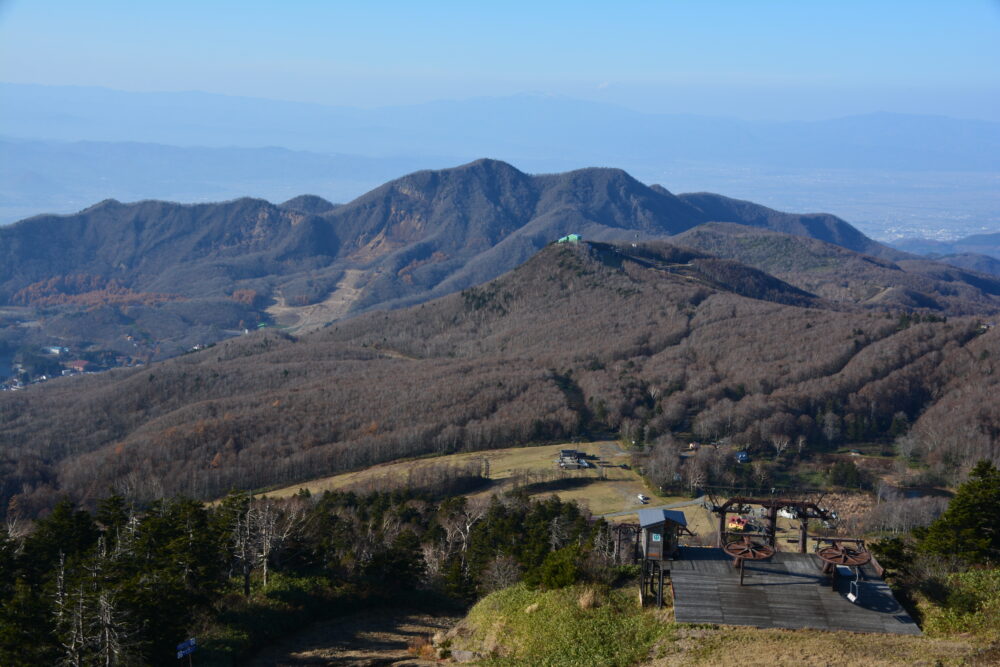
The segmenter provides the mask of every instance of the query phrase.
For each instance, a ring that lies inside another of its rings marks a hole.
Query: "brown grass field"
[[[488,459],[490,463],[490,477],[495,483],[489,488],[472,497],[485,497],[511,489],[516,485],[528,485],[533,497],[542,497],[554,494],[566,501],[573,500],[586,507],[594,514],[605,514],[641,508],[637,495],[642,493],[650,497],[649,506],[689,501],[691,498],[662,496],[647,486],[635,471],[620,467],[630,462],[630,456],[614,440],[589,443],[545,445],[463,453],[423,459],[396,461],[361,470],[313,480],[267,492],[267,496],[282,497],[292,495],[304,488],[314,494],[336,490],[377,488],[400,483],[416,467],[438,465],[463,465]],[[560,471],[555,463],[559,449],[573,448],[599,458],[591,460],[597,467],[574,471]],[[688,520],[697,524],[700,529],[710,525],[707,513],[703,521],[694,510]],[[635,514],[613,520],[635,520]]]
[[[705,627],[678,627],[674,641],[661,642],[653,651],[655,658],[642,664],[651,667],[670,667],[682,665],[732,665],[769,667],[806,665],[820,667],[850,664],[883,667],[893,666],[972,665],[996,664],[988,656],[981,656],[971,643],[961,640],[948,640],[879,634],[863,634],[814,630],[786,630],[728,626]]]
[[[647,507],[689,503],[675,508],[685,513],[689,528],[696,536],[682,539],[682,543],[697,545],[714,544],[717,527],[716,517],[691,497],[663,496],[648,486],[634,470],[621,467],[630,463],[630,455],[615,440],[577,444],[571,443],[490,450],[391,462],[268,491],[267,496],[285,498],[305,488],[314,494],[337,490],[367,491],[397,487],[403,484],[412,471],[424,466],[461,466],[489,461],[491,486],[469,497],[484,498],[510,490],[516,486],[526,486],[531,496],[536,498],[554,495],[565,501],[575,501],[595,515],[630,513],[608,517],[608,521],[637,523],[637,510],[643,507],[636,497],[641,493],[651,497]],[[555,463],[559,449],[572,448],[598,458],[590,460],[596,467],[573,471],[560,470]],[[800,545],[788,539],[798,540],[797,521],[778,517],[778,548],[783,551],[798,551]],[[830,504],[843,514],[848,508],[843,499],[830,495]],[[810,525],[810,534],[815,534],[817,526]]]

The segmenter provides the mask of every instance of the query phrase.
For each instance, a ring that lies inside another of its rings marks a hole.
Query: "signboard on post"
[[[190,656],[197,648],[196,643],[196,638],[191,638],[179,644],[176,646],[177,656],[177,660],[187,656]],[[189,657],[189,664],[192,659]]]

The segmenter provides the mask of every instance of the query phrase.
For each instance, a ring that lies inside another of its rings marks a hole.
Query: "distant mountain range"
[[[945,257],[958,254],[978,254],[991,256],[996,259],[1000,259],[1000,232],[973,235],[953,241],[938,241],[918,238],[904,239],[894,242],[893,246],[910,253]]]
[[[74,212],[107,197],[129,202],[152,198],[170,201],[219,201],[252,195],[278,202],[303,192],[318,192],[345,202],[394,177],[421,168],[452,165],[462,160],[366,157],[262,147],[182,147],[139,142],[51,141],[0,138],[0,225],[43,212]]]
[[[893,247],[912,253],[925,256],[930,259],[973,271],[995,275],[1000,275],[1000,232],[977,234],[953,241],[941,241],[919,238],[901,239],[892,243]]]
[[[123,354],[141,349],[149,358],[161,358],[265,324],[276,324],[300,333],[366,310],[406,306],[478,285],[520,265],[546,245],[571,232],[590,240],[642,242],[689,233],[680,242],[772,272],[805,291],[846,304],[928,309],[952,314],[991,313],[1000,308],[1000,283],[995,278],[916,259],[870,239],[842,219],[826,214],[789,214],[711,193],[675,195],[660,186],[645,186],[621,170],[596,168],[533,177],[496,160],[480,160],[452,169],[416,172],[381,186],[347,204],[336,205],[316,196],[298,196],[278,206],[256,198],[193,206],[154,201],[125,204],[110,199],[70,216],[37,216],[0,230],[0,313],[6,326],[0,330],[0,342],[15,349],[26,342],[107,348]],[[695,234],[708,222],[738,223],[738,234],[718,225]],[[865,272],[850,273],[846,266],[865,266]]]
[[[642,113],[613,105],[562,98],[532,95],[434,102],[416,105],[367,109],[287,102],[201,93],[136,93],[89,87],[49,86],[0,83],[0,127],[6,136],[27,139],[153,142],[177,146],[247,147],[276,146],[297,150],[373,156],[446,156],[491,155],[520,160],[557,159],[575,164],[605,160],[614,164],[645,164],[669,158],[737,164],[771,164],[830,167],[950,170],[1000,170],[1000,123],[940,117],[882,113],[811,122],[740,121],[734,118]]]
[[[670,183],[675,190],[723,192],[785,210],[825,210],[851,220],[870,235],[883,240],[924,229],[970,230],[999,224],[995,178],[1000,152],[1000,123],[922,116],[881,114],[808,122],[741,121],[733,118],[641,113],[613,105],[534,95],[435,102],[415,106],[360,109],[196,93],[134,93],[97,88],[0,84],[0,225],[43,212],[71,213],[103,198],[209,202],[249,195],[277,202],[305,191],[346,202],[397,176],[419,168],[441,168],[489,155],[532,173],[563,172],[583,164],[622,167],[644,182]]]

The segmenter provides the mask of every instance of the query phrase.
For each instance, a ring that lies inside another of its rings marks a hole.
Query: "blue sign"
[[[196,638],[192,638],[177,645],[176,649],[177,651],[177,658],[179,659],[192,653],[196,650]]]

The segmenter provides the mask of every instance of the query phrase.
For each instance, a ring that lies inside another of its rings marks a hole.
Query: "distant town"
[[[0,391],[18,391],[30,385],[46,382],[56,378],[103,372],[113,368],[142,366],[148,363],[145,359],[106,350],[78,352],[68,347],[62,346],[46,346],[44,347],[19,350],[12,358],[9,366],[3,369],[8,375],[0,384]]]

